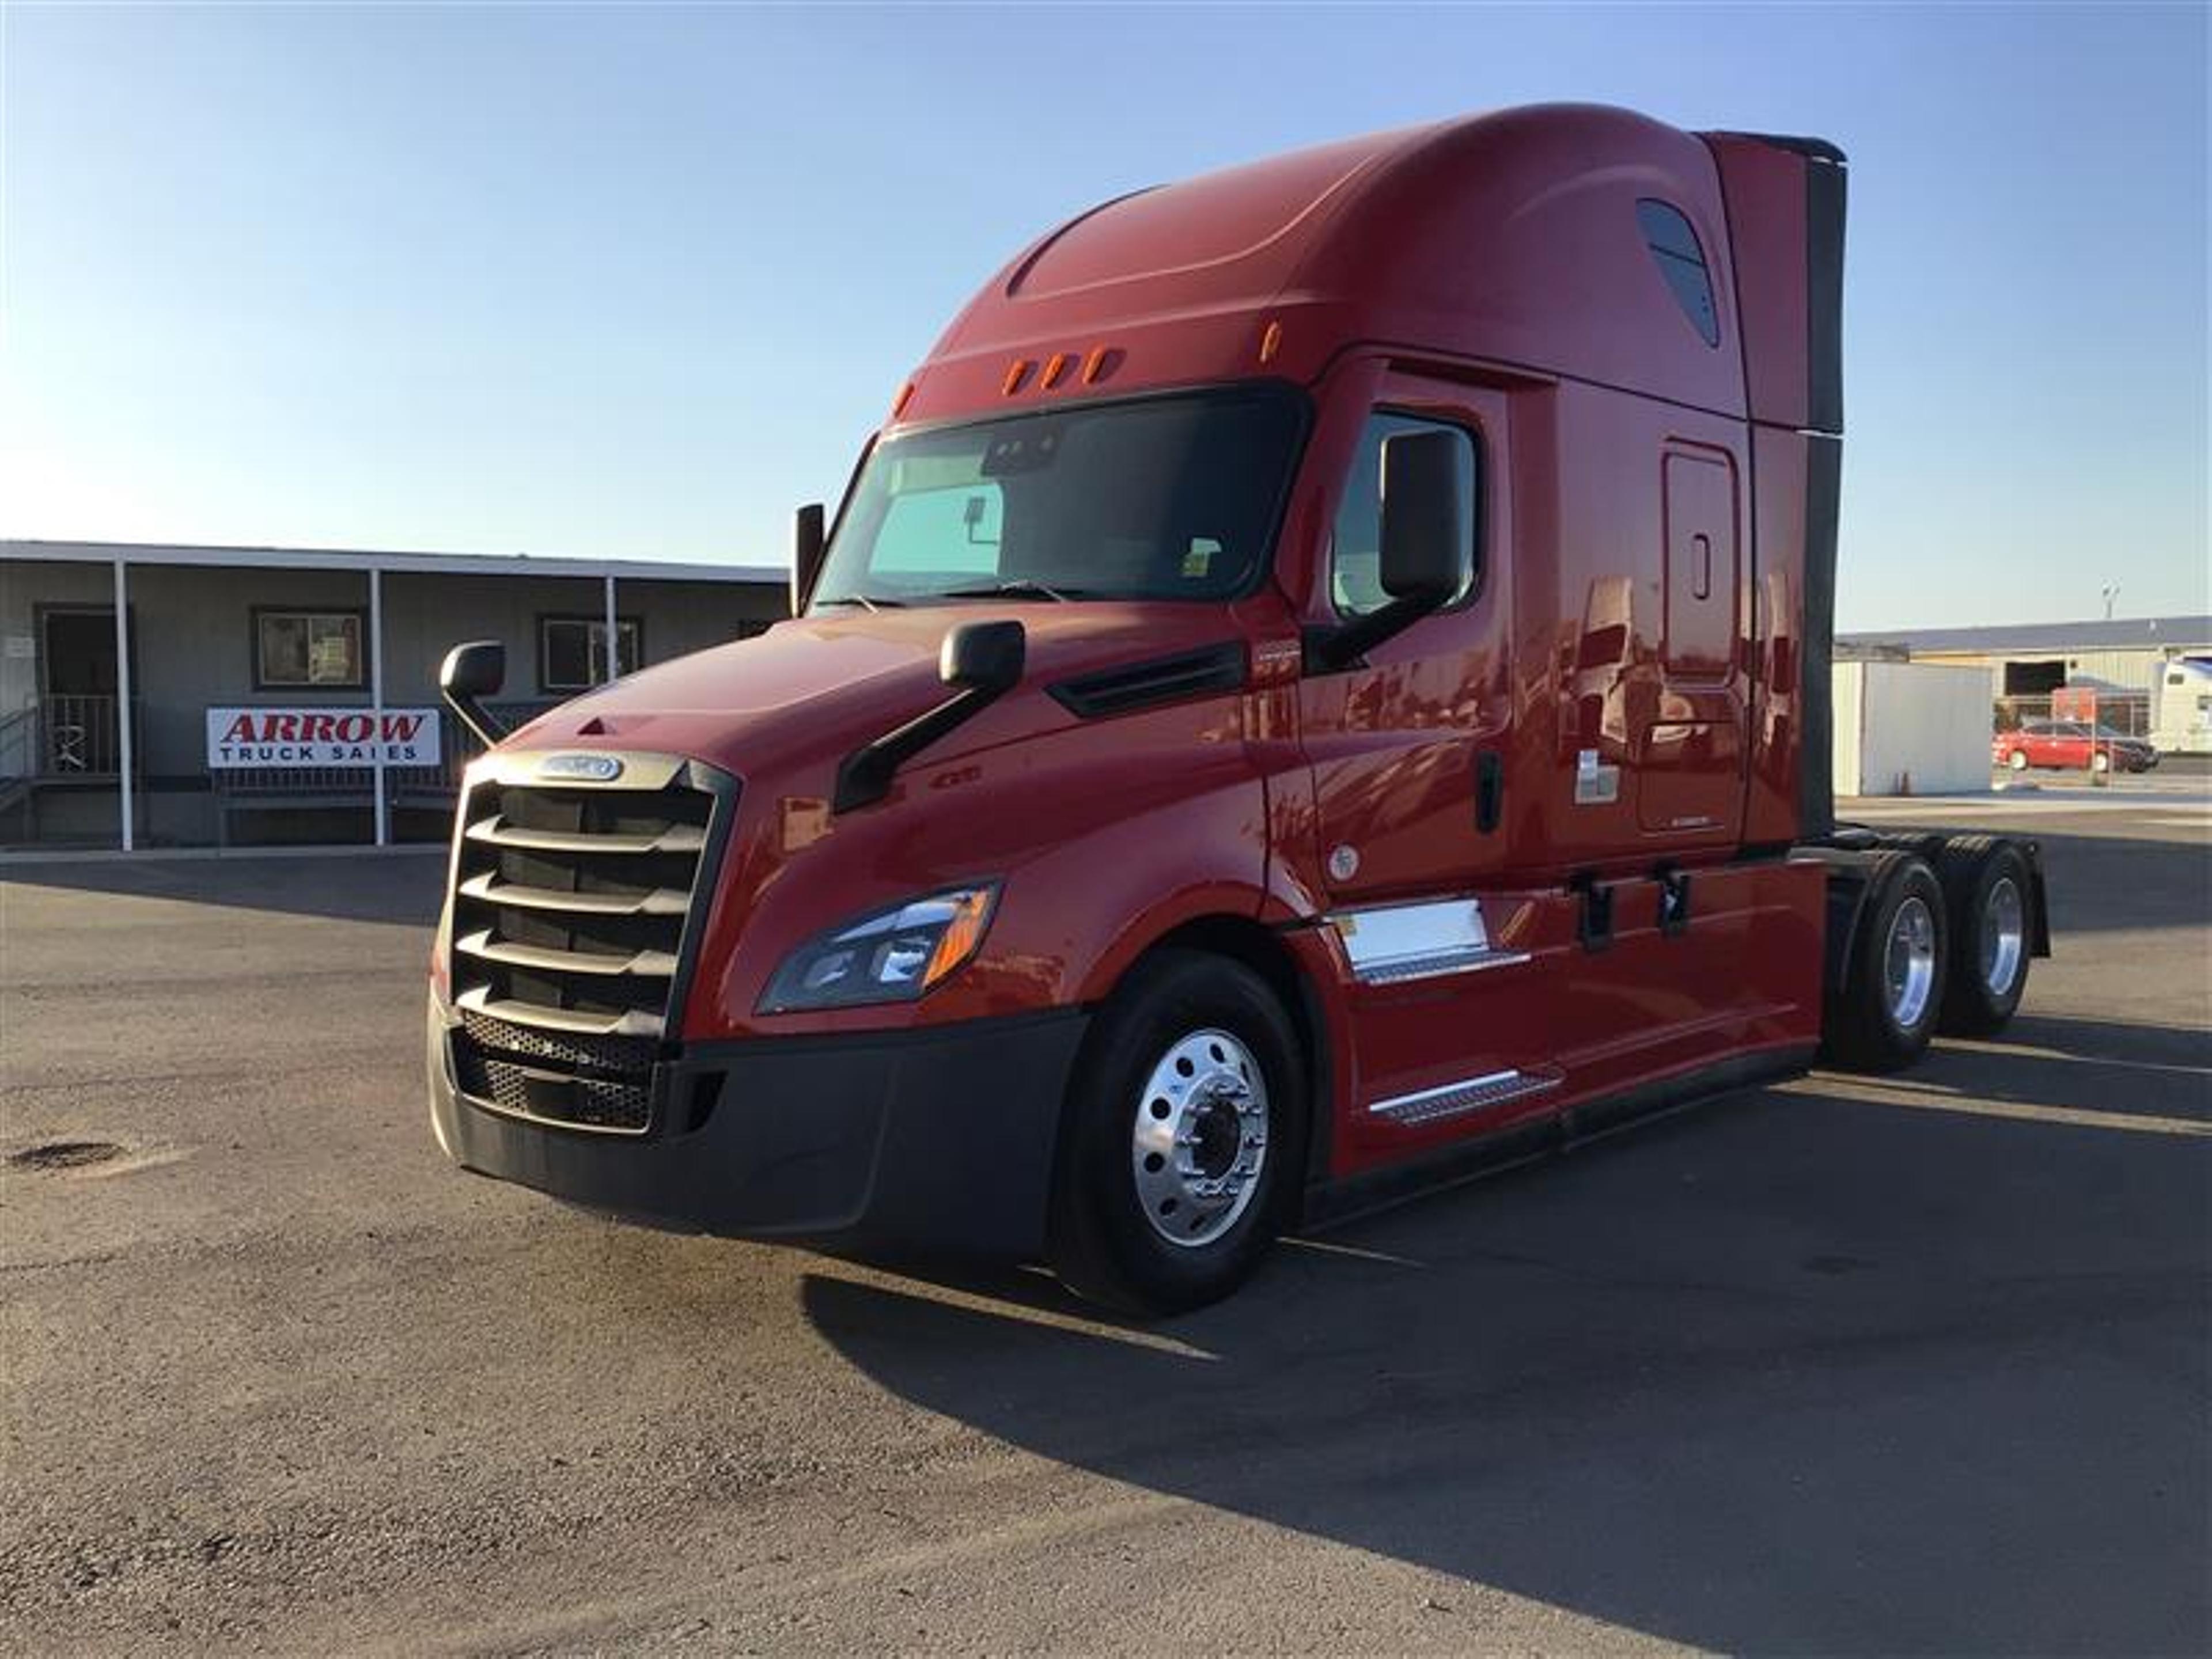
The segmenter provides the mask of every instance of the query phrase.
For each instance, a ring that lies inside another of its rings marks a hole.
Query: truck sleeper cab
[[[1274,1237],[1455,1172],[1830,1056],[1873,1069],[1909,1063],[1937,1030],[2001,1026],[2048,942],[2036,848],[2002,839],[1881,837],[1832,823],[1827,699],[1839,450],[1843,156],[1820,141],[1681,132],[1618,109],[1546,106],[1329,144],[1108,203],[1046,234],[988,282],[898,392],[826,533],[819,507],[799,514],[792,619],[761,635],[637,673],[501,735],[480,709],[499,679],[495,646],[459,647],[447,661],[447,696],[495,743],[464,786],[428,1007],[429,1090],[439,1144],[465,1167],[656,1224],[847,1248],[1043,1258],[1083,1293],[1154,1312],[1200,1304],[1240,1283]]]

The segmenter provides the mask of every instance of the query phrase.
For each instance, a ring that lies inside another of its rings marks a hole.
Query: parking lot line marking
[[[1218,1361],[1220,1355],[1164,1334],[1054,1310],[885,1272],[863,1272],[854,1274],[848,1282],[871,1284],[896,1294],[1014,1322],[1109,1340],[1179,1358],[1206,1362]],[[846,1278],[845,1274],[824,1273],[824,1277]]]
[[[2004,1119],[2190,1137],[2212,1137],[2212,1122],[2196,1120],[1968,1098],[1920,1090],[1909,1085],[1825,1076],[1785,1085],[1788,1092],[1812,1093],[1880,1104]]]
[[[1392,1266],[1420,1269],[1428,1267],[1427,1263],[1391,1253],[1310,1237],[1285,1235],[1278,1241],[1282,1244],[1313,1252]]]
[[[2200,1079],[2212,1090],[2212,1069],[2186,1065],[2069,1053],[2042,1046],[2005,1042],[1952,1038],[1943,1041],[1935,1051],[1985,1054],[2071,1065],[2115,1068]]]

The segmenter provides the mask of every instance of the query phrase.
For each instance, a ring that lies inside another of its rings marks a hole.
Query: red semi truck
[[[1553,106],[1481,115],[1325,146],[1113,200],[1060,226],[990,279],[897,394],[825,534],[819,507],[799,511],[791,619],[767,633],[639,672],[501,736],[481,708],[501,678],[497,645],[461,646],[447,659],[447,695],[496,745],[467,773],[432,973],[428,1065],[436,1138],[459,1164],[598,1209],[678,1227],[843,1247],[1043,1259],[1084,1293],[1155,1311],[1196,1305],[1236,1286],[1277,1234],[1714,1091],[1834,1061],[1873,1069],[1909,1063],[1936,1030],[2001,1026],[2048,940],[2037,849],[1999,838],[1879,837],[1832,822],[1828,674],[1839,466],[1844,156],[1818,140],[1680,131],[1620,110]]]

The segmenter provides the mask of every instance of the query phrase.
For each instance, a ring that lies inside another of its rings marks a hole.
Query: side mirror
[[[1025,632],[1018,620],[1003,620],[959,623],[946,632],[939,650],[939,677],[954,694],[896,728],[849,753],[840,765],[832,800],[832,812],[842,813],[871,805],[886,795],[897,768],[924,749],[956,730],[1019,683],[1025,667]]]
[[[790,594],[791,614],[795,617],[803,614],[820,571],[826,547],[824,505],[818,502],[799,506],[794,513]]]
[[[1443,604],[1461,589],[1471,572],[1472,551],[1462,489],[1461,465],[1468,453],[1468,440],[1452,431],[1431,429],[1394,434],[1382,444],[1380,586],[1395,599],[1426,600],[1431,606]]]
[[[440,670],[439,683],[443,699],[456,714],[488,746],[497,744],[505,734],[505,728],[483,708],[481,700],[498,694],[504,683],[505,652],[503,644],[495,641],[477,641],[456,646],[448,652]]]
[[[1399,433],[1384,440],[1381,453],[1381,539],[1377,577],[1390,602],[1331,629],[1308,637],[1307,664],[1312,672],[1334,672],[1359,662],[1366,652],[1451,600],[1473,574],[1473,538],[1469,532],[1471,445],[1465,436],[1444,428]]]
[[[1018,620],[962,623],[947,631],[939,650],[939,678],[946,685],[1000,694],[1020,682],[1025,665],[1025,631]]]

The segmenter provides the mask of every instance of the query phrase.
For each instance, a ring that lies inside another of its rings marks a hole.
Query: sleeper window
[[[1662,201],[1646,198],[1637,203],[1638,220],[1659,272],[1687,319],[1708,346],[1717,346],[1721,337],[1712,283],[1701,245],[1687,219],[1675,208]]]

